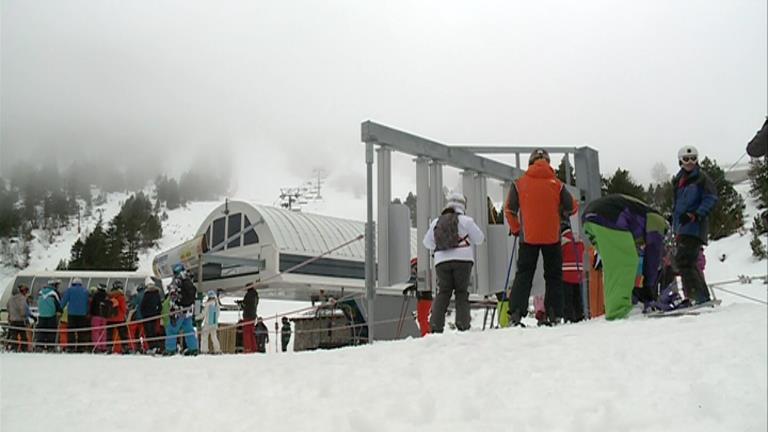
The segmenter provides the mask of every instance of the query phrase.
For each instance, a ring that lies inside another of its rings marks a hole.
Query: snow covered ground
[[[649,319],[639,316],[615,323],[598,320],[554,328],[507,329],[433,335],[420,339],[378,343],[373,346],[314,352],[259,355],[171,357],[15,354],[0,355],[0,428],[4,431],[96,431],[100,430],[249,431],[257,430],[380,431],[422,430],[427,431],[513,430],[518,431],[766,431],[766,379],[766,306],[754,304],[728,304],[714,313],[679,318]]]
[[[677,318],[649,319],[636,315],[617,323],[598,320],[553,328],[504,329],[481,332],[479,320],[473,321],[474,330],[330,351],[275,353],[272,345],[267,355],[169,357],[20,354],[0,354],[0,431],[203,430],[245,431],[260,430],[374,431],[424,430],[428,431],[507,430],[522,431],[764,431],[768,429],[768,306],[718,290],[723,306],[715,312]],[[768,273],[768,262],[753,260],[748,246],[750,235],[735,235],[712,243],[707,250],[707,279],[711,282],[735,279],[739,275],[755,275]],[[191,237],[205,216],[219,203],[191,203],[189,207],[168,212],[169,219],[163,223],[164,236],[157,249],[140,256],[140,269],[149,270],[154,254]],[[33,268],[54,268],[61,257],[66,257],[77,233],[69,231],[61,244],[33,246]],[[722,288],[766,302],[766,284],[724,284]],[[306,306],[302,303],[261,301],[259,313],[265,317]],[[104,220],[108,220],[119,210],[119,198],[105,204]],[[0,268],[0,290],[14,272]],[[746,214],[755,214],[750,202]]]

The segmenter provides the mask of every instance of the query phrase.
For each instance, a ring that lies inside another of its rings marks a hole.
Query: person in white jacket
[[[214,354],[220,354],[221,350],[220,343],[217,336],[218,323],[220,310],[215,291],[208,291],[207,295],[207,299],[200,314],[197,317],[198,320],[202,320],[201,345],[201,351],[204,353],[209,353],[208,337],[210,336],[213,344]]]
[[[482,243],[486,237],[471,217],[465,215],[466,199],[462,194],[453,192],[449,195],[446,207],[442,212],[440,216],[432,221],[423,240],[423,245],[429,250],[434,252],[434,260],[438,286],[438,293],[433,303],[430,319],[431,332],[436,333],[441,333],[444,327],[445,317],[452,295],[455,295],[455,322],[457,330],[464,331],[470,329],[470,313],[468,288],[471,272],[474,262],[474,254],[472,246]]]

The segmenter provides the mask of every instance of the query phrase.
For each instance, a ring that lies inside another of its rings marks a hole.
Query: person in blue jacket
[[[684,293],[691,303],[702,303],[710,300],[710,294],[702,271],[698,268],[697,263],[700,249],[707,244],[708,236],[708,216],[718,201],[717,190],[711,179],[700,169],[698,151],[695,147],[688,145],[681,148],[678,153],[678,161],[681,168],[673,180],[674,191],[673,212],[673,228],[677,244],[677,249],[674,260],[682,279]]]
[[[69,351],[82,352],[89,351],[90,337],[90,331],[81,329],[86,329],[91,325],[88,318],[89,306],[89,292],[82,284],[81,278],[74,277],[70,286],[65,292],[62,298],[61,305],[62,309],[68,306],[68,328],[72,330],[71,337],[72,344],[69,344]]]
[[[57,288],[60,283],[59,279],[53,279],[48,281],[48,285],[41,290],[38,300],[38,322],[37,329],[39,330],[37,335],[38,347],[44,351],[55,351],[56,333],[58,325],[58,316],[62,311]]]

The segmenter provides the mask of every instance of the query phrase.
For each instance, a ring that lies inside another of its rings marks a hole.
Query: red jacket
[[[118,291],[112,291],[109,295],[109,299],[112,303],[113,308],[117,309],[117,314],[114,316],[107,319],[108,322],[125,322],[126,318],[127,310],[127,306],[125,297],[122,292]]]
[[[583,258],[584,254],[584,244],[580,241],[574,242],[574,236],[569,228],[561,234],[561,243],[563,262],[562,268],[563,272],[563,282],[571,284],[579,284],[582,280],[584,268]]]

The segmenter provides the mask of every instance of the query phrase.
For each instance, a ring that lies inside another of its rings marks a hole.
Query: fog
[[[364,149],[360,142],[360,123],[369,119],[449,144],[590,146],[599,150],[602,173],[610,174],[620,165],[645,184],[652,181],[652,167],[660,161],[674,174],[677,148],[688,143],[726,166],[738,160],[767,113],[766,1],[658,1],[636,2],[595,1],[487,2],[433,1],[416,2],[302,1],[259,2],[151,1],[1,1],[0,8],[0,175],[5,175],[16,160],[55,159],[62,167],[74,160],[88,159],[128,170],[140,167],[177,176],[191,167],[232,173],[232,196],[273,204],[281,187],[295,186],[311,178],[313,169],[322,168],[328,173],[324,188],[327,213],[361,218],[365,176]],[[415,169],[406,156],[396,159],[393,195],[402,197],[415,187]]]

